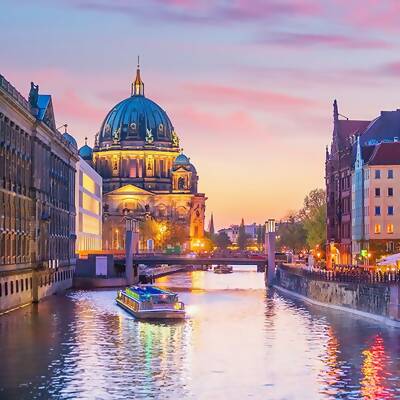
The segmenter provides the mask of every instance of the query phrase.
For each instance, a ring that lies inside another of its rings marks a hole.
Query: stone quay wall
[[[400,327],[400,285],[398,282],[388,283],[343,282],[327,281],[316,277],[312,277],[299,268],[291,267],[284,265],[277,267],[276,282],[276,286],[290,292],[311,302],[353,312],[385,322]]]

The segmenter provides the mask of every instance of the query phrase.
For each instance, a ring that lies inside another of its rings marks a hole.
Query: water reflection
[[[262,275],[253,271],[238,272],[228,275],[217,275],[210,272],[199,271],[168,276],[159,280],[158,284],[178,291],[190,311],[190,319],[176,323],[149,323],[136,321],[114,304],[115,291],[71,292],[65,297],[54,297],[36,306],[15,312],[0,319],[0,353],[3,357],[0,372],[0,398],[115,399],[124,398],[153,399],[241,399],[245,398],[266,399],[394,399],[400,397],[400,385],[398,373],[400,369],[400,331],[382,328],[374,324],[345,314],[309,306],[265,289]]]

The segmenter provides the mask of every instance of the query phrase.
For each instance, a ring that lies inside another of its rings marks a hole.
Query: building
[[[253,244],[257,243],[260,239],[260,235],[264,225],[253,223],[252,224],[244,225],[245,233],[249,239],[249,243]],[[239,232],[240,225],[233,224],[228,228],[219,229],[218,233],[225,233],[233,244],[237,244]]]
[[[39,94],[39,87],[32,83],[28,101],[0,74],[0,312],[9,309],[38,300],[57,291],[71,286],[75,260],[75,164],[78,160],[76,144],[72,143],[56,129],[51,96]]]
[[[353,241],[352,246],[354,263],[375,263],[377,259],[385,255],[400,252],[400,202],[398,194],[400,193],[400,142],[382,142],[375,145],[367,145],[362,148],[358,137],[355,166],[353,174]]]
[[[356,136],[361,134],[367,127],[371,121],[357,120],[339,119],[340,116],[336,99],[333,104],[333,133],[330,151],[326,150],[325,177],[326,185],[327,207],[327,244],[326,248],[327,260],[328,266],[332,263],[350,264],[352,259],[351,254],[351,180],[353,156],[353,147]]]
[[[102,212],[103,208],[102,201],[102,177],[80,156],[76,166],[76,187],[75,191],[76,197],[76,233],[77,237],[76,244],[76,250],[77,254],[87,254],[96,251],[102,250]],[[86,144],[80,150],[80,154],[86,155],[85,151],[90,148]]]
[[[205,195],[198,192],[198,173],[188,157],[181,152],[179,145],[179,138],[166,112],[157,104],[144,95],[144,85],[141,79],[139,64],[136,77],[131,87],[131,95],[113,107],[106,116],[95,139],[95,146],[84,158],[91,163],[103,179],[103,250],[123,250],[125,245],[125,220],[132,218],[141,220],[141,233],[144,238],[147,231],[144,227],[145,221],[153,221],[159,227],[159,231],[150,234],[161,243],[160,237],[169,235],[168,229],[181,229],[181,234],[187,247],[195,248],[204,235]],[[142,248],[148,247],[148,242],[142,242]]]
[[[397,168],[393,154],[397,154],[398,143],[400,136],[400,110],[390,111],[382,111],[378,117],[371,121],[340,119],[336,100],[334,106],[334,124],[333,137],[330,151],[326,150],[326,184],[327,206],[327,264],[348,264],[367,261],[361,257],[370,257],[372,262],[388,249],[395,246],[396,226],[395,205],[386,203],[392,201],[387,194],[396,188],[396,178],[371,178],[371,174],[378,174],[394,173]],[[375,215],[375,207],[381,211],[381,215]],[[375,197],[375,190],[383,195]],[[387,233],[393,228],[393,233]]]

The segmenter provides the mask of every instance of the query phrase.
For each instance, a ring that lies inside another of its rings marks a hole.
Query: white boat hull
[[[140,310],[136,311],[127,306],[117,299],[116,301],[119,306],[125,310],[138,319],[185,319],[185,311],[183,310]]]

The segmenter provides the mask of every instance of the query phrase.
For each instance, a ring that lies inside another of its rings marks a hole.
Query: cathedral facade
[[[123,100],[112,108],[105,118],[95,139],[95,144],[92,150],[87,144],[80,149],[80,156],[90,163],[103,178],[103,250],[124,250],[125,228],[127,219],[134,219],[140,222],[140,226],[147,221],[152,221],[160,230],[161,235],[172,226],[180,228],[185,246],[193,248],[204,237],[205,195],[198,192],[198,177],[196,169],[188,157],[181,152],[178,136],[166,112],[157,104],[144,95],[144,87],[138,65],[136,77],[131,87],[131,96]],[[142,250],[149,246],[142,242]]]

